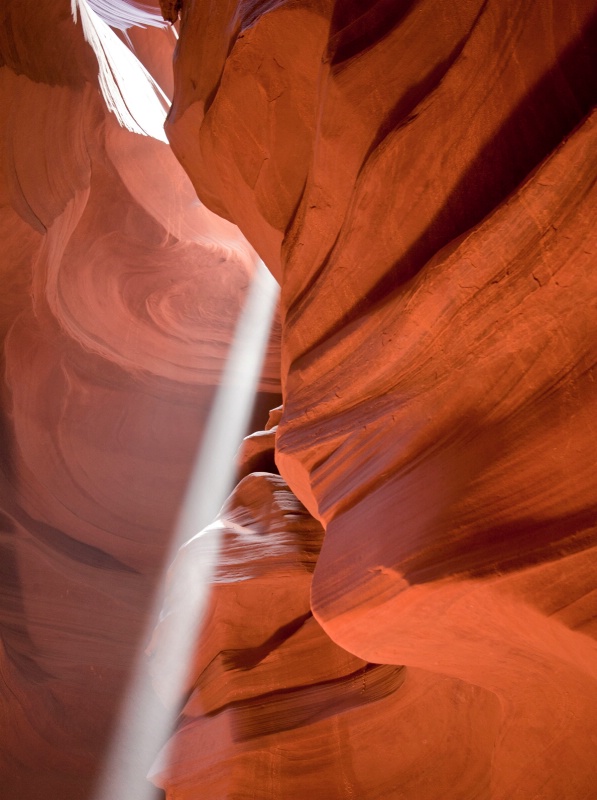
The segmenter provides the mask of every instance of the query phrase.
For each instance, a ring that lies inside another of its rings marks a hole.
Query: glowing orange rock
[[[0,539],[0,675],[0,765],[2,793],[24,800],[43,797],[76,800],[89,796],[145,621],[145,607],[158,574],[207,413],[224,364],[255,261],[255,254],[234,226],[203,208],[166,144],[122,130],[103,104],[97,85],[97,64],[70,12],[70,2],[6,3],[2,8],[0,87],[0,230],[0,332],[3,384],[1,400]],[[278,370],[275,347],[265,367],[260,389],[267,405],[277,402]],[[161,42],[157,61],[163,66],[163,43],[154,31],[143,55],[150,66],[152,42]]]
[[[312,585],[312,611],[333,640],[364,660],[422,668],[483,688],[501,702],[492,720],[495,751],[486,787],[464,795],[509,798],[590,796],[597,775],[584,747],[597,736],[597,653],[594,640],[596,476],[591,452],[596,431],[596,119],[588,115],[597,100],[597,18],[590,0],[555,6],[494,0],[459,3],[447,13],[444,3],[426,0],[414,3],[319,3],[239,5],[206,19],[208,4],[191,4],[184,16],[175,71],[174,105],[166,128],[174,149],[206,204],[236,222],[281,279],[284,409],[277,436],[277,465],[293,492],[327,529]],[[403,796],[437,798],[437,789],[428,789]]]

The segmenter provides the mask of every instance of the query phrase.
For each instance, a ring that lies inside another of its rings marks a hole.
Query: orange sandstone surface
[[[175,519],[256,260],[255,252],[235,227],[198,203],[194,190],[166,144],[122,129],[106,108],[99,91],[95,56],[71,16],[70,2],[7,2],[0,11],[0,283],[0,436],[0,796],[17,800],[80,800],[90,796],[144,625],[150,594],[162,565]],[[259,387],[266,407],[279,402],[279,361],[274,342]],[[168,69],[175,40],[170,32],[137,30],[135,41],[146,39],[145,62],[168,49]]]
[[[204,721],[180,727],[181,752],[200,750],[206,724],[218,726],[212,740],[233,788],[212,791],[211,797],[484,798],[495,800],[573,800],[597,797],[597,624],[596,327],[597,187],[597,16],[593,0],[558,3],[511,0],[334,2],[327,0],[211,3],[185,0],[180,10],[180,37],[174,63],[174,97],[165,132],[205,205],[238,225],[280,281],[282,293],[282,375],[284,408],[276,433],[275,462],[288,487],[326,530],[311,582],[310,611],[334,644],[368,663],[401,666],[407,678],[392,694],[394,727],[385,734],[386,699],[336,715],[348,738],[337,745],[354,768],[364,750],[359,714],[379,715],[381,738],[394,737],[384,768],[396,778],[390,787],[373,763],[345,777],[323,746],[308,749],[325,724],[295,719],[296,738],[306,741],[296,759],[280,740],[268,744],[268,768],[263,767],[265,739],[254,740],[250,768],[242,735],[234,736],[234,718],[243,718],[246,698],[234,700],[235,677],[230,678],[226,712],[203,706]],[[452,709],[464,767],[452,774],[429,739],[443,704]],[[429,680],[440,698],[429,709],[421,698],[420,721],[403,727],[399,698],[409,681]],[[195,797],[204,778],[189,779],[188,754],[179,776],[161,779],[172,797]],[[287,788],[290,759],[307,789]],[[412,782],[412,752],[429,783]],[[315,642],[304,675],[320,664]],[[202,671],[196,689],[202,697],[210,678]],[[292,691],[291,675],[272,708]],[[243,788],[234,783],[235,770],[246,770]]]
[[[179,722],[148,776],[168,800],[595,800],[597,796],[597,471],[595,467],[597,326],[597,17],[593,0],[403,0],[161,0],[163,15],[180,28],[177,46],[170,30],[130,28],[127,41],[172,99],[164,143],[123,130],[100,97],[97,63],[67,0],[6,0],[0,13],[0,358],[2,366],[0,504],[0,794],[19,800],[84,800],[91,798],[187,480],[258,254],[281,285],[281,331],[275,326],[260,384],[259,407],[278,405],[265,429],[245,440],[239,455],[239,483],[211,528],[182,547],[170,571],[170,589],[151,644],[156,704],[160,701],[168,626],[184,609],[183,575],[202,571],[216,529],[222,537],[207,614],[199,630],[189,680],[179,689]]]

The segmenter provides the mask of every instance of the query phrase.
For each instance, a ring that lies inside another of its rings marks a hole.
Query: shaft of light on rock
[[[160,748],[167,740],[178,712],[177,701],[186,679],[218,554],[220,525],[211,525],[232,487],[235,473],[235,456],[250,419],[278,295],[278,286],[261,260],[256,270],[238,326],[221,382],[214,400],[197,460],[191,476],[168,559],[155,595],[146,633],[142,642],[118,725],[93,800],[151,800],[156,791],[146,778],[147,771]],[[161,613],[168,568],[180,546],[201,531],[206,541],[205,558],[198,571],[183,576],[185,586],[190,587],[185,597],[186,611],[173,615],[167,630],[167,640],[160,648],[169,655],[160,683],[161,702],[156,701],[149,669],[149,660],[144,650]]]

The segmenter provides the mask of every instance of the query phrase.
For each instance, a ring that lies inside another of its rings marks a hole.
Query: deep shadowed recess
[[[282,403],[282,397],[279,393],[259,392],[256,396],[254,405],[247,433],[264,430],[266,422],[267,423],[270,410],[274,409]]]
[[[258,646],[251,648],[223,651],[222,655],[224,664],[227,670],[240,669],[248,670],[254,668],[304,626],[307,621],[313,617],[310,611],[290,621],[276,630],[265,642]]]
[[[228,710],[234,741],[241,742],[299,728],[365,705],[376,702],[396,692],[403,685],[407,672],[406,666],[380,665],[368,663],[350,674],[317,683],[291,687],[263,694],[249,699],[231,702],[205,714],[208,718]]]
[[[318,342],[314,343],[314,348],[379,303],[387,304],[392,292],[400,290],[404,283],[416,275],[434,255],[480,222],[506,199],[583,120],[597,103],[597,11],[576,39],[519,103],[494,136],[479,153],[448,197],[442,208],[419,238],[367,294]],[[408,111],[402,97],[381,125],[376,141],[378,146],[399,127]]]
[[[417,4],[417,0],[338,0],[335,5],[331,22],[328,49],[328,58],[333,66],[347,60],[372,47],[390,33]]]
[[[255,24],[260,17],[274,10],[287,4],[287,0],[242,0],[237,4],[236,15],[236,21],[239,25],[241,32]]]
[[[461,540],[443,543],[434,551],[433,564],[420,552],[400,565],[405,578],[411,585],[438,581],[456,574],[465,574],[470,577],[481,578],[494,575],[496,571],[505,573],[554,560],[594,546],[597,541],[597,505],[572,514],[559,516],[545,520],[523,519],[480,531],[476,535],[473,548],[469,545],[463,556]],[[512,547],[504,548],[504,542],[515,542],[515,553]],[[573,535],[562,537],[562,532],[575,531]]]
[[[528,93],[472,163],[427,229],[400,261],[380,282],[369,299],[380,299],[398,284],[414,275],[437,251],[478,223],[504,200],[583,120],[597,102],[597,12],[581,34],[564,52],[559,60]]]

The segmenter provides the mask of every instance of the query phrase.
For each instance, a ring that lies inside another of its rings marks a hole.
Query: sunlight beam
[[[160,682],[160,695],[165,703],[156,703],[149,668],[149,660],[143,651],[139,652],[116,732],[93,800],[149,800],[155,796],[156,788],[145,778],[151,763],[168,739],[178,714],[176,700],[187,680],[189,668],[219,551],[220,525],[212,523],[232,488],[236,470],[235,456],[247,428],[254,403],[278,295],[278,285],[260,260],[250,287],[247,300],[239,321],[224,372],[213,403],[194,470],[191,475],[167,563],[171,563],[182,545],[200,532],[206,542],[204,563],[189,565],[187,574],[176,572],[184,595],[184,614],[179,606],[169,621],[166,642],[161,642],[160,651],[166,653],[166,661],[161,657],[160,666],[165,676]],[[147,644],[161,614],[167,576],[166,567],[155,596],[143,644]]]

